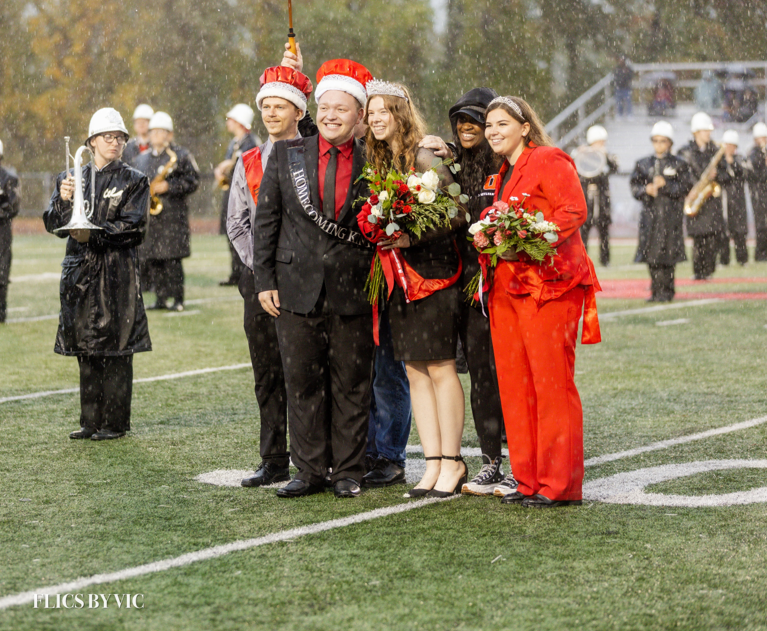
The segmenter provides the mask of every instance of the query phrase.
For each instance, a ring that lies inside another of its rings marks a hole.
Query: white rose
[[[472,235],[476,234],[478,232],[483,229],[485,225],[483,221],[478,221],[470,226],[468,230],[469,234]]]
[[[424,187],[418,194],[418,202],[422,204],[430,204],[434,202],[436,198],[435,192]]]
[[[411,191],[415,191],[416,187],[420,185],[421,185],[421,181],[418,177],[414,175],[410,175],[407,181],[407,185]]]
[[[379,200],[382,202],[389,198],[387,191],[381,191],[379,194]]]
[[[432,191],[436,191],[439,186],[439,177],[435,171],[431,170],[423,174],[421,181],[422,185],[426,188]]]
[[[371,214],[377,217],[382,217],[383,215],[382,205],[380,203],[373,206],[372,206],[371,210]]]

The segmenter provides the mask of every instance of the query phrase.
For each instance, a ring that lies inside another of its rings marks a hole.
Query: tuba
[[[721,196],[722,192],[721,185],[715,181],[710,172],[717,167],[724,154],[724,143],[721,143],[717,152],[712,158],[700,178],[686,196],[684,206],[684,212],[686,216],[694,217],[699,213],[702,206],[711,197],[717,198]]]
[[[95,207],[95,166],[92,161],[91,172],[91,195],[89,211],[86,211],[83,195],[82,164],[82,155],[84,151],[88,151],[92,157],[94,155],[91,149],[85,145],[79,147],[74,157],[74,169],[75,188],[73,202],[73,209],[72,216],[69,222],[64,226],[54,229],[54,232],[76,230],[101,230],[103,228],[92,223],[88,218],[93,214]],[[69,171],[69,161],[70,157],[69,144],[70,137],[65,137],[66,147],[66,171],[68,177]]]
[[[159,215],[163,209],[163,204],[158,195],[155,194],[155,188],[161,182],[165,181],[168,176],[175,168],[178,161],[177,154],[167,145],[164,150],[169,155],[169,160],[159,168],[150,184],[150,206],[149,211],[152,216]]]

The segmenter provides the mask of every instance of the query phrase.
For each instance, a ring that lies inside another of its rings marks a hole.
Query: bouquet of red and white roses
[[[544,219],[543,213],[523,208],[524,203],[529,195],[523,193],[524,201],[514,197],[510,198],[511,205],[499,200],[484,211],[484,218],[470,226],[468,238],[479,252],[480,271],[474,276],[464,290],[467,296],[467,300],[473,303],[482,301],[482,295],[487,289],[488,268],[496,266],[500,255],[510,250],[525,254],[535,261],[542,262],[550,255],[552,260],[556,250],[552,244],[558,240],[559,226]]]
[[[389,243],[398,238],[407,230],[417,238],[432,228],[447,227],[460,210],[458,204],[467,202],[468,198],[461,194],[460,184],[452,183],[443,191],[439,186],[439,176],[436,171],[437,166],[447,165],[454,174],[461,166],[453,161],[435,158],[432,168],[423,173],[418,173],[412,167],[407,177],[392,167],[387,173],[380,173],[367,163],[360,177],[369,180],[371,193],[366,199],[358,216],[358,223],[365,237],[372,242],[379,244]],[[397,257],[394,251],[383,251],[378,247],[366,285],[370,303],[375,305],[384,290],[385,278],[392,276],[390,269],[397,265],[389,259]],[[382,263],[382,257],[386,259],[387,271]],[[388,295],[394,288],[390,282]]]

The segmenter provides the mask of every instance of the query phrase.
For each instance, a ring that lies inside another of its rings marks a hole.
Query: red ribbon
[[[407,302],[419,300],[429,296],[438,291],[451,286],[457,282],[462,272],[462,261],[459,254],[459,263],[457,272],[448,279],[425,279],[408,264],[401,256],[399,248],[384,250],[379,245],[377,252],[380,259],[387,285],[387,300],[392,295],[395,285],[402,288]],[[377,301],[373,307],[374,341],[379,346],[378,305]],[[375,256],[371,264],[371,279],[375,268]],[[454,240],[453,245],[458,253],[458,248]]]

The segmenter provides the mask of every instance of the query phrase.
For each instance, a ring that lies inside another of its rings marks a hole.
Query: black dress
[[[399,361],[433,361],[454,359],[458,335],[458,323],[460,308],[460,281],[419,300],[407,302],[403,289],[396,287],[390,299],[389,315],[394,345],[395,359]],[[466,223],[465,213],[459,210],[458,216],[452,220],[450,228],[442,228],[430,231],[414,242],[411,235],[411,247],[400,250],[401,258],[425,279],[444,279],[453,277],[459,269],[460,257],[455,241],[455,231]],[[423,149],[418,152],[416,167],[417,172],[424,172],[431,168],[434,155],[431,151]],[[444,166],[437,169],[440,179],[440,187],[444,189],[454,181],[449,170]]]

